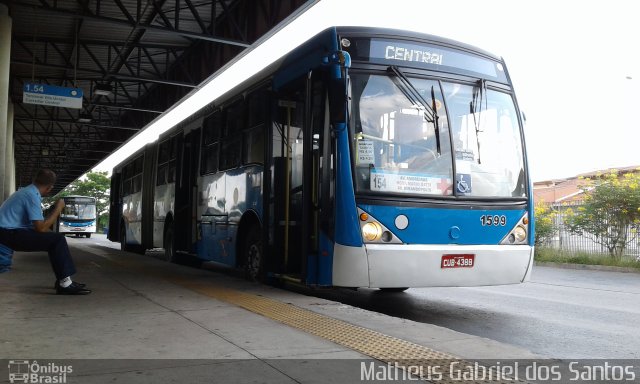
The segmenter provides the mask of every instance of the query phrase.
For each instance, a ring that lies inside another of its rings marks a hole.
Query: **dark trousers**
[[[76,270],[65,238],[63,234],[52,232],[38,232],[28,229],[4,229],[0,228],[0,243],[16,251],[30,252],[37,251],[47,251],[51,265],[58,280],[75,274]]]

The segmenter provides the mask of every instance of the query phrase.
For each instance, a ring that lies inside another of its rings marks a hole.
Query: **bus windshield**
[[[80,203],[71,201],[66,203],[65,207],[61,215],[61,218],[67,220],[71,220],[75,219],[80,220],[95,220],[96,216],[96,208],[95,203]]]
[[[525,196],[524,179],[524,159],[520,128],[513,99],[509,94],[487,88],[483,80],[474,85],[408,77],[412,90],[419,93],[422,100],[428,103],[426,107],[436,113],[425,113],[425,106],[407,96],[407,90],[395,79],[393,74],[385,75],[358,73],[354,71],[351,75],[352,108],[354,121],[354,157],[357,191],[363,193],[386,193],[440,196],[500,197],[521,197]]]

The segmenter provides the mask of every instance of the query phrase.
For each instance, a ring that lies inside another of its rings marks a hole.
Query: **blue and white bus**
[[[96,200],[94,197],[82,196],[63,196],[65,206],[58,219],[55,228],[57,232],[67,234],[73,234],[79,237],[91,237],[91,234],[96,232],[96,221],[97,217],[96,206]]]
[[[282,279],[312,286],[368,287],[400,291],[410,287],[514,284],[526,281],[531,273],[534,240],[532,190],[528,173],[522,119],[504,60],[472,46],[434,36],[390,29],[335,26],[320,33],[272,65],[248,79],[117,166],[112,174],[110,239],[139,250],[163,246],[167,260],[175,261],[185,254],[244,271],[249,279]]]

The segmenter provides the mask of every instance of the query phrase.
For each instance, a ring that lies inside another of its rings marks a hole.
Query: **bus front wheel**
[[[263,277],[264,256],[261,232],[257,226],[253,226],[247,234],[244,242],[243,255],[245,262],[245,275],[248,280],[253,281],[261,281]]]
[[[165,260],[169,262],[175,262],[178,260],[176,259],[175,244],[174,231],[172,223],[170,223],[165,230],[163,242],[163,246],[164,250]]]
[[[121,251],[128,251],[128,247],[126,243],[126,229],[124,225],[122,225],[122,227],[120,231],[120,245]]]

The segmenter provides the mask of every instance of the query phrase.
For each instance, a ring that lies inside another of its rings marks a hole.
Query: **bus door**
[[[119,227],[120,225],[122,214],[122,204],[121,183],[122,175],[119,169],[118,171],[114,171],[111,177],[110,194],[109,222],[108,233],[108,239],[112,241],[120,241],[119,236],[121,231]]]
[[[272,130],[272,158],[273,170],[271,184],[271,212],[270,225],[272,230],[269,269],[305,284],[317,284],[318,237],[320,217],[319,202],[319,195],[321,188],[321,153],[320,142],[323,137],[315,130],[322,129],[324,117],[323,107],[324,99],[319,96],[323,90],[322,81],[312,82],[310,75],[275,93],[276,110]]]
[[[177,136],[179,153],[177,168],[175,191],[174,229],[175,249],[181,251],[192,252],[196,239],[197,195],[197,181],[199,166],[200,128],[189,132],[182,136]]]

